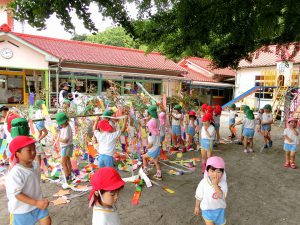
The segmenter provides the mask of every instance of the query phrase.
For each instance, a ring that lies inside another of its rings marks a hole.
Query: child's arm
[[[153,145],[153,143],[148,143],[147,147],[146,148],[146,149],[150,149]]]
[[[196,199],[195,204],[194,214],[196,215],[200,215],[200,200]]]
[[[93,131],[97,130],[97,125],[100,119],[100,117],[97,117],[93,125]]]
[[[40,141],[45,138],[48,134],[48,130],[45,128],[44,128],[41,130],[42,134],[38,139],[38,141]]]
[[[285,140],[286,140],[290,143],[294,141],[286,135],[284,135]]]
[[[299,134],[297,130],[298,129],[293,128],[292,130],[295,135],[298,136]]]
[[[27,204],[35,206],[40,209],[43,210],[47,208],[49,204],[49,203],[48,199],[43,199],[37,200],[33,199],[22,193],[19,194],[15,196],[17,200],[18,200]]]

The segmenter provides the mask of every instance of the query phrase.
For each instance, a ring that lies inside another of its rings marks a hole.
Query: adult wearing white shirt
[[[62,89],[59,94],[59,106],[62,107],[65,99],[68,99],[68,94],[70,87],[69,83],[66,82],[62,84]]]

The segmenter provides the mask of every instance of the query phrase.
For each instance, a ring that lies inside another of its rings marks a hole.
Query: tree
[[[94,35],[88,35],[85,39],[85,41],[109,45],[122,47],[139,49],[140,44],[136,41],[129,35],[126,32],[124,28],[120,27],[113,27],[115,28],[110,28],[102,32],[100,32]]]
[[[198,56],[209,55],[214,61],[216,66],[223,67],[229,66],[236,67],[241,59],[245,58],[251,60],[255,50],[268,51],[267,45],[276,44],[282,57],[286,58],[287,43],[291,43],[300,41],[300,1],[282,0],[266,0],[256,1],[234,0],[137,0],[93,0],[80,0],[76,1],[58,0],[54,1],[46,0],[16,0],[11,3],[12,8],[17,19],[28,21],[31,25],[41,28],[45,27],[45,20],[55,13],[61,19],[67,30],[74,29],[69,14],[69,10],[75,10],[78,16],[83,19],[85,27],[92,31],[96,30],[94,23],[90,19],[88,9],[90,2],[98,3],[100,12],[106,17],[110,17],[118,24],[122,25],[128,33],[147,45],[149,51],[158,46],[161,52],[174,59],[191,55]],[[139,10],[139,17],[135,20],[131,19],[126,10],[126,3],[134,2]],[[295,43],[290,57],[294,57],[300,48],[299,43]]]
[[[85,41],[88,35],[86,34],[74,34],[72,38],[70,39],[72,40],[81,41]]]

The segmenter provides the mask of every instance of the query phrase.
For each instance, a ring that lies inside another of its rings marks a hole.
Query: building
[[[227,102],[232,99],[233,95],[235,79],[236,71],[229,68],[214,68],[211,60],[203,58],[194,57],[190,57],[181,60],[178,64],[189,72],[183,75],[188,79],[184,83],[188,88],[192,88],[193,90],[199,97],[200,102],[203,103],[214,105],[218,104],[221,105]]]
[[[162,55],[158,53],[153,53],[145,54],[145,52],[138,50],[92,43],[58,39],[33,35],[10,32],[7,25],[4,25],[0,31],[0,83],[3,94],[0,99],[0,103],[28,103],[28,96],[30,92],[36,92],[36,89],[43,90],[47,104],[53,107],[58,95],[60,84],[64,82],[69,82],[74,90],[91,95],[100,95],[104,93],[109,86],[108,80],[111,80],[119,84],[121,88],[120,92],[125,95],[128,94],[128,89],[134,89],[136,86],[135,82],[140,82],[150,94],[159,96],[164,93],[168,96],[175,94],[182,80],[186,79],[183,75],[187,71],[172,61],[167,59]]]
[[[259,56],[253,58],[252,62],[242,60],[239,64],[236,77],[235,88],[235,98],[252,89],[254,91],[249,93],[249,95],[241,102],[236,104],[240,105],[244,103],[249,105],[255,108],[260,108],[267,104],[272,104],[272,100],[275,93],[278,87],[292,87],[299,88],[300,60],[300,54],[298,54],[294,57],[292,61],[286,61],[278,56],[276,53],[276,46],[269,46],[269,52],[260,52]],[[294,49],[290,49],[291,52]]]

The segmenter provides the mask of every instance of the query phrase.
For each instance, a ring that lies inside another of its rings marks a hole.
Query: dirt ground
[[[213,154],[223,157],[226,163],[227,180],[229,190],[227,200],[226,216],[228,225],[300,225],[300,213],[298,213],[300,206],[300,182],[300,170],[287,169],[283,167],[284,159],[284,153],[282,149],[283,141],[282,137],[283,129],[274,126],[272,131],[273,141],[273,148],[260,152],[263,138],[256,133],[255,140],[254,153],[244,154],[242,146],[234,144],[219,145]],[[200,217],[193,215],[194,205],[195,200],[194,196],[196,188],[201,178],[200,173],[200,163],[198,163],[196,171],[191,173],[180,176],[173,176],[166,173],[171,169],[164,166],[162,167],[164,178],[160,183],[175,191],[175,194],[169,194],[157,186],[149,188],[143,187],[139,205],[135,206],[130,205],[134,190],[134,184],[128,184],[126,185],[117,204],[119,214],[123,225],[177,225],[204,224]],[[87,194],[85,196],[73,199],[69,204],[58,206],[49,205],[49,209],[54,225],[86,225],[91,224],[92,210],[88,208]],[[0,216],[1,220],[0,224],[9,224],[9,218],[7,210],[7,201],[3,187],[1,185],[0,194]],[[42,185],[45,196],[53,200],[52,194],[61,189],[55,184],[46,183]],[[224,138],[228,136],[226,116],[222,116],[222,127],[221,134]],[[184,154],[184,158],[200,157],[198,152],[189,152]],[[122,177],[127,177],[131,175],[125,172],[121,172]]]

